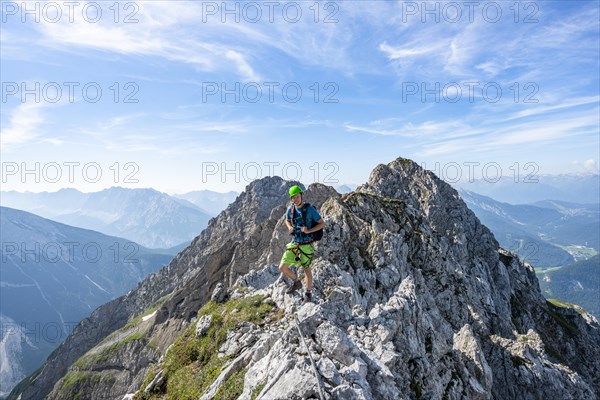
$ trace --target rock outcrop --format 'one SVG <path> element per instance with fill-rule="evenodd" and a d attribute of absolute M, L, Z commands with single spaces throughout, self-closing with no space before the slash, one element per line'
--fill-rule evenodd
<path fill-rule="evenodd" d="M 324 239 L 316 245 L 314 303 L 302 304 L 299 295 L 286 295 L 277 266 L 284 244 L 290 239 L 282 221 L 290 183 L 274 177 L 254 182 L 223 212 L 210 221 L 208 228 L 164 269 L 143 281 L 136 290 L 102 307 L 80 325 L 37 374 L 21 384 L 12 395 L 23 400 L 40 398 L 67 399 L 77 393 L 86 398 L 169 398 L 318 399 L 321 395 L 328 399 L 537 399 L 547 397 L 566 399 L 598 399 L 600 392 L 600 324 L 586 313 L 554 306 L 543 299 L 533 268 L 499 246 L 490 231 L 478 221 L 454 189 L 408 159 L 401 159 L 375 168 L 366 184 L 343 196 L 323 185 L 313 183 L 306 192 L 307 200 L 318 207 L 326 223 Z M 100 332 L 91 339 L 84 337 L 90 330 Z"/>

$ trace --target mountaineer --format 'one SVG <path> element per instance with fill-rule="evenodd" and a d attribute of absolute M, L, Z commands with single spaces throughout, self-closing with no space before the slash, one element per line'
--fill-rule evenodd
<path fill-rule="evenodd" d="M 324 222 L 316 208 L 311 204 L 303 202 L 303 191 L 299 186 L 295 185 L 289 189 L 289 195 L 292 203 L 288 208 L 285 215 L 285 223 L 291 235 L 293 235 L 292 241 L 286 245 L 286 249 L 281 259 L 279 269 L 287 277 L 292 280 L 292 284 L 288 285 L 287 293 L 292 293 L 301 288 L 302 285 L 295 272 L 290 269 L 290 265 L 295 265 L 303 268 L 306 276 L 306 283 L 304 299 L 305 303 L 312 301 L 312 276 L 311 265 L 314 254 L 313 242 L 321 239 L 323 232 Z"/>

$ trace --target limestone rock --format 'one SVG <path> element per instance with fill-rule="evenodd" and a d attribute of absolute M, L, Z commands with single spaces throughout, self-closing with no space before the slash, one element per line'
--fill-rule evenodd
<path fill-rule="evenodd" d="M 205 315 L 200 318 L 196 323 L 196 337 L 198 337 L 206 334 L 210 328 L 212 319 L 212 315 L 208 314 L 210 315 Z"/>
<path fill-rule="evenodd" d="M 218 282 L 211 296 L 211 301 L 218 303 L 222 303 L 226 300 L 228 296 L 225 287 L 222 282 Z"/>
<path fill-rule="evenodd" d="M 600 395 L 600 324 L 594 318 L 574 310 L 557 308 L 543 299 L 533 268 L 502 248 L 450 186 L 413 162 L 402 158 L 375 168 L 366 183 L 343 197 L 325 185 L 311 185 L 305 192 L 306 200 L 318 206 L 326 224 L 324 239 L 317 244 L 313 267 L 315 304 L 302 304 L 299 295 L 287 295 L 276 268 L 289 236 L 282 218 L 289 200 L 287 189 L 291 183 L 275 177 L 255 181 L 190 244 L 162 271 L 145 279 L 134 292 L 101 307 L 79 325 L 30 382 L 20 388 L 21 399 L 63 398 L 61 377 L 76 368 L 73 363 L 87 351 L 96 352 L 107 335 L 142 313 L 161 297 L 168 296 L 143 331 L 143 338 L 121 347 L 107 360 L 99 360 L 84 370 L 104 378 L 111 373 L 115 379 L 100 379 L 77 388 L 84 398 L 120 398 L 139 390 L 150 365 L 161 368 L 170 345 L 184 332 L 221 283 L 218 293 L 232 293 L 231 300 L 259 294 L 277 311 L 259 323 L 233 326 L 219 350 L 225 364 L 201 398 L 210 399 L 233 375 L 244 373 L 240 399 L 318 399 L 320 389 L 327 399 L 578 399 L 597 399 Z M 210 325 L 204 317 L 195 322 L 196 333 L 205 334 Z M 100 334 L 95 339 L 86 334 L 95 329 Z M 303 336 L 298 334 L 295 315 Z M 316 377 L 311 360 L 316 363 Z"/>

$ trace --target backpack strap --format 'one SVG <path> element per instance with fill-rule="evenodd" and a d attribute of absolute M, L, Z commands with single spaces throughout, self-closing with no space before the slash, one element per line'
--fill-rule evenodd
<path fill-rule="evenodd" d="M 301 209 L 300 210 L 300 216 L 302 220 L 303 225 L 309 229 L 311 228 L 306 224 L 308 208 L 311 206 L 310 203 L 304 203 Z M 313 242 L 314 240 L 312 237 L 313 233 L 309 234 L 303 234 L 305 235 L 311 238 L 311 239 L 307 241 L 304 241 L 300 244 L 308 244 Z M 295 221 L 294 215 L 295 213 L 295 205 L 291 204 L 291 209 L 292 223 L 296 222 Z"/>
<path fill-rule="evenodd" d="M 310 229 L 307 224 L 306 221 L 307 220 L 306 215 L 307 215 L 308 207 L 310 207 L 310 203 L 304 203 L 301 209 L 300 217 L 301 215 L 303 225 Z M 291 205 L 291 211 L 292 221 L 294 221 L 295 205 Z"/>
<path fill-rule="evenodd" d="M 301 209 L 301 211 L 303 223 L 309 230 L 310 228 L 307 224 L 307 217 L 308 208 L 310 207 L 310 203 L 304 203 Z"/>
<path fill-rule="evenodd" d="M 292 224 L 296 223 L 295 222 L 295 212 L 296 206 L 292 204 L 291 206 L 291 210 Z M 304 224 L 304 216 L 301 211 L 301 215 L 302 221 Z"/>

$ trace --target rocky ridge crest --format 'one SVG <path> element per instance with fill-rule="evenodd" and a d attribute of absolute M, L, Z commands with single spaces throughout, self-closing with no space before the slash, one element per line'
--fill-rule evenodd
<path fill-rule="evenodd" d="M 324 185 L 312 184 L 305 197 L 318 207 L 327 224 L 324 239 L 316 246 L 314 304 L 301 305 L 299 297 L 285 295 L 277 266 L 284 245 L 289 239 L 282 217 L 287 203 L 287 182 L 275 177 L 253 182 L 193 243 L 160 272 L 144 280 L 136 290 L 96 310 L 49 359 L 41 371 L 20 388 L 21 400 L 49 394 L 48 398 L 68 398 L 74 391 L 90 398 L 161 398 L 178 389 L 177 383 L 187 382 L 183 372 L 193 371 L 189 383 L 199 381 L 200 366 L 219 365 L 198 391 L 200 399 L 224 398 L 226 392 L 244 399 L 319 399 L 318 380 L 327 399 L 391 399 L 414 398 L 525 399 L 549 397 L 568 399 L 597 398 L 600 391 L 600 326 L 592 316 L 572 309 L 556 307 L 543 299 L 532 267 L 500 247 L 489 230 L 479 222 L 454 189 L 411 161 L 400 158 L 391 163 L 375 167 L 367 183 L 342 196 Z M 93 327 L 104 332 L 95 343 L 81 339 Z M 224 304 L 208 302 L 215 290 L 229 298 Z M 295 325 L 294 314 L 309 346 L 306 350 Z M 208 356 L 203 352 L 210 342 L 219 348 Z M 312 373 L 309 354 L 317 363 L 318 379 Z"/>

